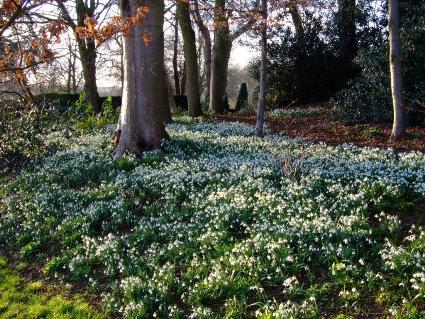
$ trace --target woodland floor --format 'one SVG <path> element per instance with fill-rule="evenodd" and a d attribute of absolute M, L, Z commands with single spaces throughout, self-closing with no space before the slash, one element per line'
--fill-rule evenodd
<path fill-rule="evenodd" d="M 344 125 L 333 120 L 325 114 L 320 114 L 307 117 L 300 117 L 298 118 L 290 117 L 275 119 L 266 116 L 266 125 L 271 129 L 273 133 L 281 133 L 287 136 L 313 142 L 323 142 L 329 145 L 337 145 L 347 143 L 365 147 L 392 148 L 397 151 L 425 151 L 425 127 L 409 127 L 405 138 L 396 142 L 388 140 L 391 134 L 392 125 L 388 123 L 370 124 Z M 255 125 L 256 119 L 256 115 L 227 114 L 214 116 L 215 121 L 240 122 Z M 301 105 L 299 109 L 304 108 Z"/>
<path fill-rule="evenodd" d="M 184 115 L 176 116 L 167 129 L 171 139 L 163 143 L 163 150 L 146 152 L 141 156 L 112 157 L 111 135 L 115 127 L 114 123 L 99 125 L 88 131 L 86 119 L 73 124 L 51 120 L 52 113 L 18 118 L 9 113 L 5 131 L 16 134 L 1 136 L 0 162 L 5 168 L 0 176 L 0 318 L 44 318 L 63 319 L 114 318 L 137 319 L 163 318 L 242 319 L 361 319 L 366 318 L 425 319 L 425 152 L 394 153 L 391 149 L 359 147 L 349 144 L 336 146 L 305 142 L 298 138 L 312 137 L 332 145 L 332 139 L 324 139 L 340 128 L 320 117 L 323 107 L 304 109 L 285 110 L 269 114 L 267 135 L 260 139 L 253 137 L 254 127 L 233 121 L 253 123 L 255 117 L 230 115 L 220 118 L 194 119 Z M 366 140 L 385 136 L 384 128 L 370 126 L 347 130 Z M 329 127 L 313 134 L 316 123 Z M 270 130 L 297 137 L 293 139 L 279 134 L 270 134 Z M 354 141 L 340 137 L 334 144 Z M 8 170 L 8 164 L 22 169 Z"/>

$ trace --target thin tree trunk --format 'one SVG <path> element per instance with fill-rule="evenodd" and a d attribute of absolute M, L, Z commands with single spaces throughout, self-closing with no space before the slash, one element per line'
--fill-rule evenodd
<path fill-rule="evenodd" d="M 72 81 L 72 91 L 73 93 L 77 93 L 77 89 L 78 89 L 77 85 L 76 72 L 76 65 L 77 57 L 76 52 L 73 52 L 72 61 L 72 77 L 71 75 Z"/>
<path fill-rule="evenodd" d="M 71 93 L 72 74 L 72 53 L 69 46 L 68 48 L 70 51 L 69 50 L 68 60 L 67 58 L 68 65 L 67 76 L 67 80 L 66 87 L 67 93 Z"/>
<path fill-rule="evenodd" d="M 206 92 L 207 90 L 206 97 L 209 98 L 210 94 L 211 72 L 212 50 L 212 43 L 210 33 L 207 27 L 203 22 L 199 10 L 198 0 L 195 0 L 194 3 L 195 8 L 194 12 L 195 16 L 195 20 L 201 33 L 204 40 L 204 46 L 203 50 L 204 58 L 204 65 Z"/>
<path fill-rule="evenodd" d="M 167 93 L 164 97 L 160 97 L 161 101 L 163 102 L 159 105 L 162 107 L 162 118 L 164 123 L 171 123 L 172 121 L 172 117 L 171 113 L 172 105 L 171 103 L 174 102 L 174 97 L 171 89 L 171 98 L 170 96 L 170 92 L 171 86 L 169 87 L 167 72 L 166 73 L 165 62 L 162 69 L 163 73 L 163 84 L 165 87 L 164 91 Z"/>
<path fill-rule="evenodd" d="M 70 15 L 62 0 L 55 0 L 62 14 L 62 17 L 73 30 L 74 31 L 82 65 L 84 81 L 85 81 L 84 88 L 88 97 L 88 101 L 92 106 L 95 112 L 101 112 L 101 105 L 96 83 L 96 45 L 94 39 L 81 39 L 76 33 L 76 28 L 85 26 L 84 20 L 88 17 L 94 17 L 95 1 L 91 0 L 90 2 L 81 0 L 75 0 L 76 8 L 77 22 L 76 24 Z"/>
<path fill-rule="evenodd" d="M 167 123 L 172 122 L 171 113 L 172 111 L 176 109 L 176 106 L 174 98 L 174 94 L 173 89 L 171 84 L 169 75 L 166 68 L 165 63 L 163 68 L 164 72 L 164 76 L 166 84 L 168 95 L 169 104 L 170 116 L 170 121 L 165 122 Z"/>
<path fill-rule="evenodd" d="M 123 39 L 124 61 L 124 77 L 123 98 L 117 134 L 118 144 L 114 152 L 117 157 L 125 153 L 139 154 L 145 149 L 156 149 L 160 148 L 162 140 L 168 137 L 163 122 L 162 110 L 165 99 L 160 97 L 168 97 L 164 81 L 164 45 L 163 32 L 164 4 L 163 0 L 120 0 L 121 16 L 127 17 L 136 15 L 136 9 L 143 5 L 150 9 L 142 24 L 134 27 Z M 150 33 L 152 41 L 146 45 L 141 34 Z"/>
<path fill-rule="evenodd" d="M 28 82 L 25 75 L 23 78 L 18 80 L 18 82 L 21 87 L 23 94 L 25 100 L 27 104 L 32 104 L 34 101 L 34 96 L 28 84 Z"/>
<path fill-rule="evenodd" d="M 87 95 L 87 100 L 92 106 L 95 113 L 99 113 L 101 110 L 101 105 L 96 82 L 96 53 L 95 44 L 94 40 L 83 40 L 79 39 L 77 42 L 79 48 L 81 63 L 83 71 L 84 81 L 84 89 Z"/>
<path fill-rule="evenodd" d="M 262 19 L 263 19 L 261 27 L 261 58 L 260 81 L 260 90 L 258 102 L 257 113 L 257 117 L 255 133 L 256 136 L 261 137 L 263 136 L 264 119 L 265 107 L 266 85 L 266 64 L 267 42 L 267 0 L 261 0 L 262 6 Z"/>
<path fill-rule="evenodd" d="M 296 35 L 297 39 L 299 39 L 303 37 L 304 33 L 304 28 L 302 20 L 296 3 L 291 1 L 291 2 L 288 3 L 288 8 L 291 15 L 291 17 L 293 21 Z"/>
<path fill-rule="evenodd" d="M 401 138 L 405 135 L 406 129 L 406 114 L 403 97 L 403 83 L 402 79 L 401 56 L 400 31 L 399 14 L 399 0 L 389 0 L 389 34 L 390 54 L 389 58 L 390 62 L 391 84 L 393 107 L 393 126 L 391 135 L 391 139 L 394 140 Z"/>
<path fill-rule="evenodd" d="M 182 95 L 186 95 L 186 74 L 187 76 L 186 69 L 186 61 L 184 61 L 183 66 L 182 75 L 180 85 L 180 94 Z"/>
<path fill-rule="evenodd" d="M 174 30 L 174 37 L 173 58 L 173 70 L 174 82 L 175 92 L 176 96 L 181 94 L 180 89 L 180 79 L 178 69 L 178 23 L 177 12 L 176 14 Z"/>
<path fill-rule="evenodd" d="M 191 24 L 189 3 L 184 0 L 177 0 L 177 14 L 180 24 L 183 36 L 184 44 L 185 70 L 186 78 L 185 84 L 188 98 L 188 110 L 189 116 L 195 117 L 201 115 L 202 113 L 200 105 L 198 67 L 195 32 L 194 31 Z"/>

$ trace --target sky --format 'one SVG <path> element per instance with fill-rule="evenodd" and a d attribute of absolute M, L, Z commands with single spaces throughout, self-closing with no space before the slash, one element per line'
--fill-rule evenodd
<path fill-rule="evenodd" d="M 234 66 L 238 66 L 242 68 L 248 65 L 250 61 L 259 56 L 259 52 L 254 50 L 252 47 L 245 46 L 238 44 L 237 45 L 233 47 L 231 54 L 230 61 L 230 65 Z"/>

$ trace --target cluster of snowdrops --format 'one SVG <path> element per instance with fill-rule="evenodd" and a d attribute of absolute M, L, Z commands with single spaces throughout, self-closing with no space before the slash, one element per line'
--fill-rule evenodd
<path fill-rule="evenodd" d="M 103 306 L 113 317 L 136 318 L 353 318 L 369 314 L 383 317 L 416 318 L 424 315 L 425 291 L 425 232 L 416 216 L 418 207 L 425 198 L 425 153 L 396 154 L 391 150 L 381 150 L 344 145 L 336 147 L 308 143 L 271 134 L 262 139 L 254 138 L 252 127 L 236 123 L 208 123 L 183 118 L 167 127 L 172 140 L 164 142 L 163 150 L 147 152 L 141 157 L 112 158 L 110 140 L 113 126 L 85 135 L 76 135 L 65 130 L 53 132 L 42 138 L 48 148 L 57 150 L 0 187 L 0 239 L 8 248 L 17 250 L 23 258 L 40 262 L 46 274 L 68 284 L 83 284 L 90 293 L 102 296 Z"/>

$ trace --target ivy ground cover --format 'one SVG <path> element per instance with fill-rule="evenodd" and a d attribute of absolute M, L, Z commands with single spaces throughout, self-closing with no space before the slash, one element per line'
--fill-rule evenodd
<path fill-rule="evenodd" d="M 163 151 L 147 152 L 141 157 L 112 158 L 110 143 L 112 126 L 87 135 L 77 136 L 63 129 L 42 137 L 46 146 L 55 151 L 11 180 L 5 180 L 0 187 L 0 249 L 18 252 L 21 258 L 41 265 L 46 275 L 68 284 L 83 285 L 88 292 L 101 296 L 104 308 L 115 318 L 416 318 L 425 318 L 425 231 L 423 227 L 425 200 L 425 154 L 417 152 L 397 154 L 390 150 L 359 148 L 349 145 L 331 147 L 320 144 L 315 145 L 276 135 L 259 139 L 252 137 L 253 127 L 242 124 L 192 122 L 182 118 L 167 127 L 172 140 L 164 143 Z"/>

